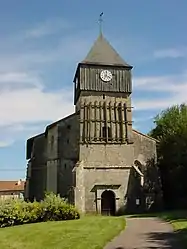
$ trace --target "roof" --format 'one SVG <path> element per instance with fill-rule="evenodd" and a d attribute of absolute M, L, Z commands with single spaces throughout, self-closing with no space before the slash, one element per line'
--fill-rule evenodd
<path fill-rule="evenodd" d="M 78 113 L 74 113 L 72 114 L 71 114 L 65 117 L 50 124 L 46 127 L 46 131 L 49 131 L 47 130 L 55 126 L 56 124 L 57 126 L 60 122 L 65 121 L 72 117 L 76 115 Z"/>
<path fill-rule="evenodd" d="M 21 181 L 22 180 L 18 181 L 0 181 L 0 192 L 3 191 L 23 191 L 24 189 L 25 181 Z"/>
<path fill-rule="evenodd" d="M 132 68 L 132 66 L 131 66 L 125 62 L 110 44 L 103 36 L 101 33 L 90 50 L 86 57 L 81 63 L 88 64 L 96 64 L 109 65 L 124 66 L 130 68 Z"/>
<path fill-rule="evenodd" d="M 147 138 L 156 142 L 160 142 L 158 140 L 154 138 L 142 133 L 138 131 L 133 129 L 133 133 L 134 132 L 138 134 Z"/>

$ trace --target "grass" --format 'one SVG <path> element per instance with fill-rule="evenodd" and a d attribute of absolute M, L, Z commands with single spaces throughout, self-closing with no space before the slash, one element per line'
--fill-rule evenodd
<path fill-rule="evenodd" d="M 91 216 L 86 216 L 78 220 L 67 221 L 51 222 L 40 223 L 4 228 L 0 229 L 0 248 L 13 249 L 32 249 L 42 249 L 40 248 L 49 249 L 91 249 L 103 249 L 104 245 L 119 233 L 125 226 L 125 222 L 124 217 L 113 217 Z"/>

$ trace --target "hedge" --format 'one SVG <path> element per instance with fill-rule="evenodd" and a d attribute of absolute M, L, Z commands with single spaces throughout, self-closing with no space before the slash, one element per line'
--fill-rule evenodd
<path fill-rule="evenodd" d="M 23 200 L 18 199 L 0 200 L 0 228 L 4 227 L 24 224 L 48 221 L 55 221 L 66 220 L 79 219 L 80 215 L 76 208 L 68 203 L 58 195 L 57 196 L 52 193 L 46 194 L 44 201 L 39 202 L 35 201 L 31 203 L 32 202 L 26 202 Z"/>

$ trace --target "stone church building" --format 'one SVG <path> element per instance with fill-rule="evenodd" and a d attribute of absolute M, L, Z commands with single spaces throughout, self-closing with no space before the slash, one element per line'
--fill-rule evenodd
<path fill-rule="evenodd" d="M 40 200 L 44 198 L 45 192 L 51 191 L 59 194 L 77 207 L 81 212 L 93 212 L 109 214 L 113 214 L 120 210 L 127 210 L 134 212 L 147 209 L 158 199 L 159 191 L 158 183 L 159 179 L 155 165 L 156 159 L 156 140 L 133 129 L 131 97 L 132 89 L 132 66 L 126 63 L 103 36 L 101 33 L 84 60 L 79 63 L 76 70 L 74 78 L 74 98 L 75 112 L 68 116 L 47 126 L 44 132 L 27 140 L 27 158 L 28 162 L 26 186 L 25 191 L 25 198 L 31 200 Z"/>

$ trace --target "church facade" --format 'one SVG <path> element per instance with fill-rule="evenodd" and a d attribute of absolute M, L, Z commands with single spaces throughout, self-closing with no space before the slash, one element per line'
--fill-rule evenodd
<path fill-rule="evenodd" d="M 74 79 L 74 98 L 75 112 L 64 118 L 47 126 L 45 132 L 38 135 L 27 140 L 27 158 L 28 162 L 27 173 L 27 178 L 25 192 L 25 198 L 31 200 L 40 200 L 44 198 L 45 191 L 57 193 L 66 198 L 82 212 L 93 212 L 114 214 L 122 209 L 134 212 L 147 209 L 154 203 L 156 203 L 160 192 L 158 176 L 155 165 L 157 156 L 156 151 L 156 140 L 133 129 L 132 124 L 132 107 L 131 103 L 132 83 L 131 66 L 125 62 L 109 43 L 101 33 L 84 60 L 78 64 Z"/>

